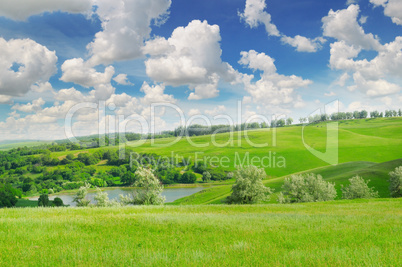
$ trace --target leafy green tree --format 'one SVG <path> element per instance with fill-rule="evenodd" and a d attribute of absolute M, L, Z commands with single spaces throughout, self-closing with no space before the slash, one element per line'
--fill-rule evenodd
<path fill-rule="evenodd" d="M 390 183 L 390 184 L 389 188 L 391 197 L 396 197 L 394 198 L 401 197 L 402 197 L 402 166 L 399 166 L 393 171 L 389 173 L 390 177 L 389 181 Z"/>
<path fill-rule="evenodd" d="M 316 175 L 311 173 L 304 175 L 292 175 L 288 178 L 286 178 L 281 192 L 278 197 L 278 202 L 281 203 L 308 202 L 326 201 L 333 200 L 336 196 L 335 184 L 330 183 L 323 180 L 321 175 Z"/>
<path fill-rule="evenodd" d="M 48 194 L 41 194 L 38 200 L 38 205 L 39 207 L 43 206 L 41 207 L 46 207 L 50 206 L 50 202 L 49 199 Z"/>
<path fill-rule="evenodd" d="M 14 193 L 12 192 L 14 191 L 11 185 L 9 184 L 0 184 L 0 208 L 9 207 L 13 207 L 18 201 Z"/>
<path fill-rule="evenodd" d="M 349 179 L 350 185 L 346 187 L 345 188 L 342 184 L 341 192 L 342 190 L 342 198 L 347 199 L 368 198 L 374 198 L 378 197 L 378 192 L 374 191 L 374 188 L 369 188 L 368 185 L 369 180 L 366 182 L 363 178 L 359 176 L 356 176 Z"/>
<path fill-rule="evenodd" d="M 293 119 L 289 117 L 288 119 L 287 117 L 286 124 L 287 125 L 291 125 L 293 123 Z"/>
<path fill-rule="evenodd" d="M 90 199 L 89 201 L 86 197 L 88 193 L 88 189 L 90 188 L 90 184 L 86 183 L 85 184 L 85 185 L 80 187 L 77 192 L 75 198 L 74 196 L 73 202 L 77 203 L 77 206 L 80 207 L 85 207 L 89 205 L 90 203 Z"/>
<path fill-rule="evenodd" d="M 130 171 L 128 171 L 122 175 L 120 179 L 123 184 L 128 185 L 133 185 L 135 182 L 136 178 L 134 173 Z"/>
<path fill-rule="evenodd" d="M 135 187 L 139 187 L 141 189 L 136 190 L 129 196 L 120 195 L 121 204 L 126 205 L 132 204 L 135 205 L 163 205 L 165 198 L 161 194 L 163 190 L 163 187 L 158 179 L 150 169 L 140 167 L 136 170 L 135 175 L 137 179 L 134 184 Z"/>
<path fill-rule="evenodd" d="M 210 182 L 211 178 L 211 174 L 207 171 L 206 171 L 202 174 L 202 178 L 203 182 Z"/>
<path fill-rule="evenodd" d="M 58 197 L 56 197 L 57 198 L 54 198 L 53 203 L 56 207 L 60 207 L 65 205 L 64 204 L 62 199 Z"/>
<path fill-rule="evenodd" d="M 192 172 L 185 172 L 181 177 L 181 178 L 180 182 L 183 183 L 188 183 L 186 184 L 195 183 L 196 179 L 197 179 L 195 174 Z"/>
<path fill-rule="evenodd" d="M 263 168 L 260 169 L 254 166 L 250 166 L 242 169 L 237 170 L 234 174 L 234 178 L 236 179 L 236 183 L 232 187 L 232 194 L 227 198 L 227 202 L 233 204 L 251 204 L 269 200 L 269 196 L 273 191 L 270 187 L 265 187 L 261 180 L 266 179 L 266 174 Z"/>

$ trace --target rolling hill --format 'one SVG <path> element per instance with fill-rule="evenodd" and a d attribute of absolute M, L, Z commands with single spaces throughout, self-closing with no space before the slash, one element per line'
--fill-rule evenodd
<path fill-rule="evenodd" d="M 327 166 L 299 172 L 300 174 L 307 173 L 311 173 L 320 174 L 324 180 L 334 183 L 338 193 L 337 199 L 341 199 L 341 185 L 348 185 L 348 180 L 356 175 L 362 176 L 365 180 L 370 179 L 369 187 L 374 187 L 379 193 L 380 197 L 384 198 L 389 197 L 388 182 L 389 176 L 389 172 L 402 165 L 402 158 L 395 160 L 383 163 L 363 162 L 350 162 L 341 164 L 334 166 Z M 205 204 L 222 204 L 225 198 L 230 195 L 232 185 L 223 185 L 206 189 L 190 196 L 176 200 L 170 205 L 182 205 Z M 271 204 L 276 202 L 276 194 L 281 190 L 284 180 L 287 176 L 271 179 L 264 181 L 265 185 L 275 189 L 274 193 L 270 200 Z"/>

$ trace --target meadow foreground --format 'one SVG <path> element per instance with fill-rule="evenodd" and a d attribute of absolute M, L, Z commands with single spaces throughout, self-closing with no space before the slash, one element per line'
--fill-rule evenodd
<path fill-rule="evenodd" d="M 261 205 L 143 206 L 116 208 L 40 208 L 6 209 L 0 210 L 0 266 L 6 266 L 157 266 L 204 266 L 208 265 L 233 266 L 267 266 L 271 265 L 296 266 L 401 266 L 402 199 L 376 199 L 374 200 L 334 201 L 329 202 L 283 205 L 275 204 Z"/>

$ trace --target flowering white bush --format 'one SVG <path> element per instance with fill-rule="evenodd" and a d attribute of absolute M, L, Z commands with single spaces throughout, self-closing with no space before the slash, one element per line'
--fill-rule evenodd
<path fill-rule="evenodd" d="M 342 198 L 346 199 L 367 198 L 374 198 L 378 197 L 378 192 L 374 191 L 374 188 L 369 188 L 368 185 L 369 180 L 366 182 L 363 178 L 359 176 L 356 176 L 350 179 L 349 178 L 350 185 L 347 187 L 343 187 L 343 184 L 341 189 L 342 193 Z"/>
<path fill-rule="evenodd" d="M 321 175 L 317 175 L 310 173 L 311 174 L 299 175 L 292 175 L 288 178 L 286 178 L 281 192 L 278 197 L 278 202 L 281 203 L 307 202 L 311 202 L 326 201 L 333 200 L 336 196 L 335 185 L 331 183 L 324 181 Z"/>
<path fill-rule="evenodd" d="M 151 169 L 140 167 L 135 171 L 136 181 L 134 184 L 135 187 L 139 187 L 140 189 L 133 192 L 131 196 L 120 195 L 120 200 L 123 205 L 133 204 L 134 205 L 162 205 L 166 199 L 161 194 L 163 190 L 163 187 L 157 177 L 153 173 Z"/>
<path fill-rule="evenodd" d="M 86 199 L 86 198 L 88 191 L 89 187 L 90 189 L 90 184 L 86 183 L 85 184 L 85 185 L 80 187 L 77 192 L 75 198 L 74 196 L 73 202 L 76 202 L 78 207 L 85 207 L 89 205 L 90 204 L 90 200 Z"/>
<path fill-rule="evenodd" d="M 390 182 L 390 186 L 389 188 L 391 197 L 402 197 L 402 166 L 399 166 L 393 171 L 389 173 L 390 177 L 389 182 Z"/>
<path fill-rule="evenodd" d="M 96 206 L 99 207 L 112 207 L 121 206 L 121 205 L 118 201 L 114 200 L 110 200 L 108 196 L 108 193 L 104 192 L 99 188 L 97 188 L 97 193 L 95 197 L 94 198 L 96 202 L 97 200 Z"/>

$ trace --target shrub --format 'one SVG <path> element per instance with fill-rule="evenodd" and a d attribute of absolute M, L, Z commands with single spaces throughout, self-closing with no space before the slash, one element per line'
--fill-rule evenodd
<path fill-rule="evenodd" d="M 121 204 L 115 200 L 110 200 L 108 196 L 108 193 L 104 192 L 99 188 L 97 188 L 97 193 L 94 198 L 97 202 L 96 205 L 98 207 L 112 207 L 121 206 Z"/>
<path fill-rule="evenodd" d="M 336 192 L 334 184 L 327 182 L 323 180 L 321 175 L 317 175 L 310 173 L 312 174 L 300 175 L 292 175 L 288 178 L 286 178 L 281 192 L 278 197 L 278 202 L 281 203 L 308 202 L 326 201 L 333 200 L 336 196 Z"/>
<path fill-rule="evenodd" d="M 402 166 L 399 166 L 393 171 L 389 173 L 390 177 L 389 181 L 390 183 L 390 184 L 389 188 L 391 197 L 402 197 Z"/>
<path fill-rule="evenodd" d="M 189 184 L 191 183 L 195 183 L 197 179 L 195 174 L 192 172 L 185 172 L 181 177 L 180 181 L 181 183 L 185 183 Z"/>
<path fill-rule="evenodd" d="M 342 198 L 346 199 L 367 198 L 374 198 L 378 197 L 378 192 L 374 191 L 374 188 L 369 188 L 368 185 L 369 180 L 366 182 L 362 177 L 356 176 L 350 179 L 349 180 L 350 184 L 349 186 L 344 188 L 343 184 L 341 189 L 342 193 Z"/>
<path fill-rule="evenodd" d="M 41 206 L 46 207 L 50 206 L 50 202 L 49 199 L 48 194 L 41 194 L 38 200 L 38 206 L 41 207 Z"/>
<path fill-rule="evenodd" d="M 211 178 L 211 174 L 207 171 L 205 171 L 204 173 L 203 171 L 202 178 L 203 182 L 210 182 Z"/>
<path fill-rule="evenodd" d="M 54 197 L 53 204 L 57 207 L 64 206 L 63 200 L 61 198 L 57 197 L 55 199 Z"/>
<path fill-rule="evenodd" d="M 224 180 L 228 177 L 226 177 L 226 173 L 221 169 L 215 168 L 210 168 L 212 169 L 208 169 L 208 171 L 211 175 L 211 180 L 218 181 Z"/>
<path fill-rule="evenodd" d="M 269 194 L 272 194 L 273 190 L 271 188 L 263 186 L 262 179 L 266 178 L 266 174 L 263 168 L 260 169 L 254 166 L 250 166 L 239 170 L 234 173 L 234 178 L 236 179 L 236 183 L 232 187 L 232 193 L 227 199 L 227 203 L 238 204 L 249 204 L 256 203 L 269 200 Z"/>
<path fill-rule="evenodd" d="M 140 167 L 136 170 L 135 175 L 138 178 L 134 184 L 135 187 L 140 187 L 140 189 L 135 191 L 129 196 L 120 195 L 121 204 L 126 205 L 132 204 L 135 205 L 162 205 L 166 199 L 161 194 L 163 190 L 163 187 L 157 177 L 153 174 L 152 170 Z"/>
<path fill-rule="evenodd" d="M 86 199 L 87 194 L 90 187 L 91 186 L 87 183 L 85 183 L 85 185 L 80 187 L 77 192 L 75 198 L 74 196 L 73 202 L 76 202 L 78 207 L 84 207 L 89 205 L 90 204 L 90 200 Z"/>

